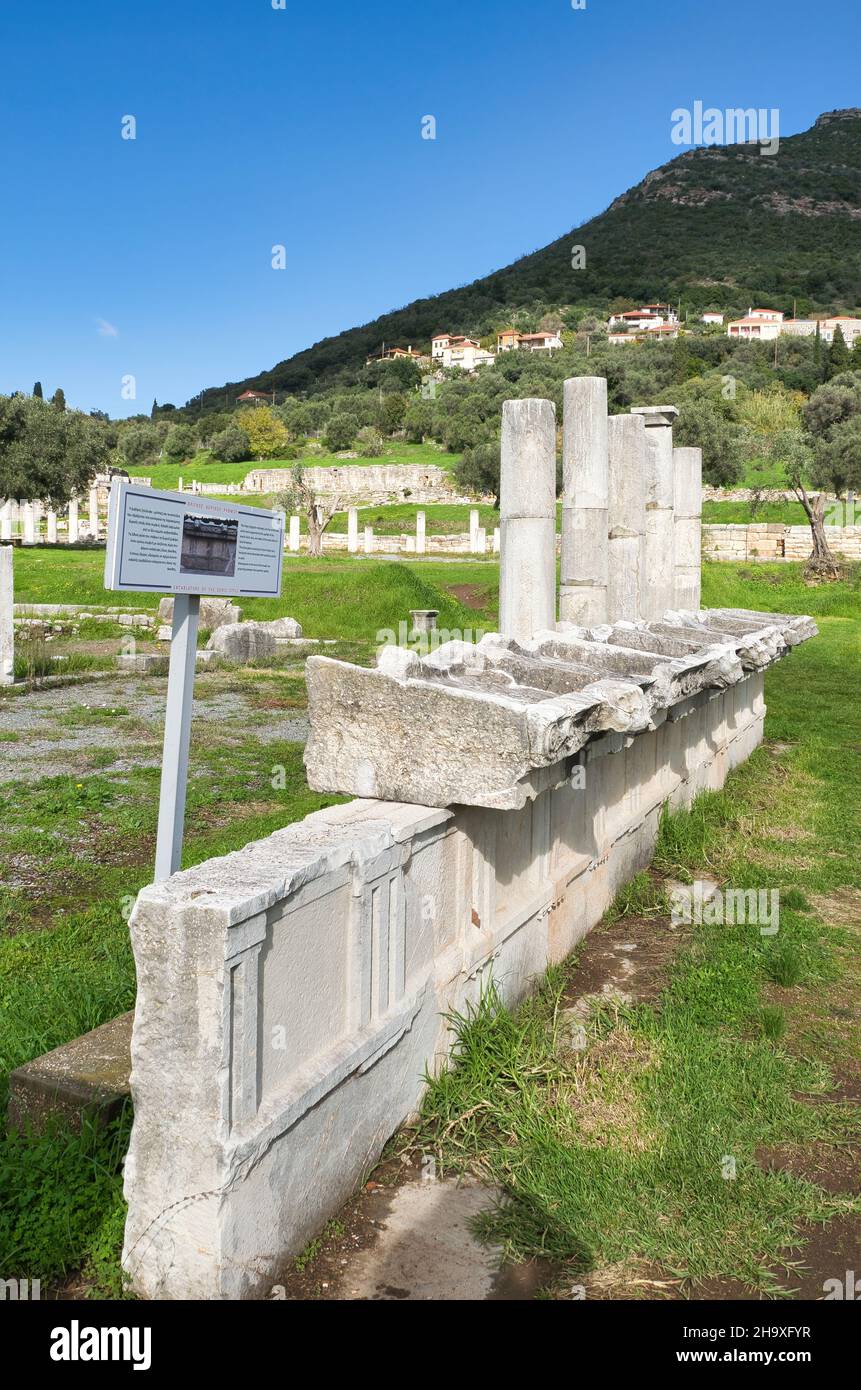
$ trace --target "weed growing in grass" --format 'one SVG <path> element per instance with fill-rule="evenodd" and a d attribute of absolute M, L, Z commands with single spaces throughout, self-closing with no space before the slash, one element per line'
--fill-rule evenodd
<path fill-rule="evenodd" d="M 127 1150 L 131 1121 L 130 1107 L 110 1125 L 103 1128 L 85 1116 L 79 1134 L 63 1128 L 37 1136 L 8 1133 L 0 1142 L 0 1277 L 38 1277 L 44 1282 L 65 1276 L 83 1262 L 100 1286 L 92 1291 L 104 1297 L 122 1296 L 122 1280 L 118 1269 L 125 1209 L 122 1197 L 122 1161 Z"/>
<path fill-rule="evenodd" d="M 804 962 L 802 954 L 795 942 L 783 938 L 770 954 L 768 960 L 768 968 L 771 979 L 782 987 L 792 987 L 800 983 L 804 976 Z"/>
<path fill-rule="evenodd" d="M 764 1006 L 760 1014 L 760 1020 L 763 1036 L 772 1041 L 778 1041 L 784 1036 L 786 1029 L 786 1018 L 784 1010 L 778 1006 Z"/>

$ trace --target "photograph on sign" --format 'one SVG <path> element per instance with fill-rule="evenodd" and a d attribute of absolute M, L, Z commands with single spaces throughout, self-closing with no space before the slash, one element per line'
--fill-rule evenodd
<path fill-rule="evenodd" d="M 171 493 L 116 480 L 110 494 L 105 576 L 106 589 L 234 596 L 280 597 L 284 533 L 284 513 L 202 498 L 196 494 Z"/>

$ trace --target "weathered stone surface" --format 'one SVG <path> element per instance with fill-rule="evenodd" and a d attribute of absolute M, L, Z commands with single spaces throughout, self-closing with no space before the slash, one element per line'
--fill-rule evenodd
<path fill-rule="evenodd" d="M 273 656 L 277 653 L 277 638 L 267 624 L 252 622 L 237 622 L 218 627 L 211 635 L 207 644 L 208 649 L 216 652 L 226 660 L 238 662 L 243 662 Z"/>
<path fill-rule="evenodd" d="M 292 617 L 284 616 L 276 619 L 262 622 L 255 624 L 259 629 L 270 633 L 278 639 L 297 639 L 303 637 L 303 629 L 299 622 Z"/>
<path fill-rule="evenodd" d="M 200 600 L 199 626 L 209 631 L 214 631 L 224 625 L 238 623 L 242 618 L 242 610 L 230 600 L 214 596 L 202 596 Z M 161 598 L 158 609 L 158 618 L 164 624 L 172 623 L 174 601 L 172 597 Z"/>
<path fill-rule="evenodd" d="M 449 642 L 422 660 L 415 652 L 388 646 L 374 671 L 325 658 L 310 658 L 307 667 L 311 735 L 304 754 L 309 781 L 316 790 L 442 806 L 460 804 L 507 809 L 520 807 L 543 786 L 542 770 L 575 753 L 602 734 L 634 734 L 678 715 L 693 697 L 738 685 L 749 671 L 761 671 L 786 652 L 789 632 L 797 642 L 815 634 L 815 625 L 808 619 L 720 610 L 695 614 L 669 613 L 663 623 L 626 622 L 589 630 L 563 623 L 521 641 L 489 633 L 479 643 Z"/>
<path fill-rule="evenodd" d="M 11 1071 L 9 1082 L 8 1124 L 10 1129 L 38 1133 L 54 1120 L 78 1130 L 83 1113 L 94 1115 L 105 1122 L 114 1116 L 130 1092 L 130 1047 L 133 1013 L 129 1012 Z"/>
<path fill-rule="evenodd" d="M 513 638 L 529 637 L 538 628 L 553 624 L 556 618 L 555 501 L 556 456 L 555 451 L 556 425 L 553 403 L 538 398 L 504 402 L 502 420 L 500 513 L 501 547 L 499 618 L 501 631 Z M 480 527 L 473 548 L 479 549 Z"/>
<path fill-rule="evenodd" d="M 169 663 L 169 655 L 160 653 L 124 653 L 117 656 L 117 667 L 121 672 L 139 674 L 167 674 Z"/>

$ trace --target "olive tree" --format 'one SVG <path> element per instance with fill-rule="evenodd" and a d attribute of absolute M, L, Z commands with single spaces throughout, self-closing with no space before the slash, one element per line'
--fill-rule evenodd
<path fill-rule="evenodd" d="M 77 411 L 57 410 L 39 397 L 0 397 L 0 497 L 40 500 L 58 507 L 88 487 L 95 475 L 106 470 L 110 455 L 110 438 L 103 424 Z"/>
<path fill-rule="evenodd" d="M 290 486 L 278 494 L 275 499 L 276 507 L 281 508 L 288 514 L 300 513 L 305 515 L 308 524 L 309 554 L 316 557 L 322 555 L 322 536 L 340 506 L 340 497 L 335 497 L 324 502 L 316 496 L 301 464 L 297 463 L 292 466 Z"/>

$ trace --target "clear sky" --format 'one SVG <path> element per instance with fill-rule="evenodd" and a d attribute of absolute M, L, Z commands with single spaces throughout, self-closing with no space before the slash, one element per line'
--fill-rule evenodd
<path fill-rule="evenodd" d="M 62 385 L 70 405 L 122 415 L 149 410 L 153 397 L 180 404 L 201 389 L 266 369 L 310 343 L 414 299 L 461 285 L 554 239 L 596 213 L 651 169 L 680 153 L 669 137 L 674 107 L 779 107 L 781 134 L 805 130 L 823 110 L 860 104 L 861 2 L 852 0 L 587 0 L 583 10 L 564 0 L 288 0 L 218 0 L 3 0 L 0 17 L 3 197 L 0 218 L 0 392 Z M 137 400 L 123 400 L 120 383 L 127 373 L 136 378 Z M 421 139 L 421 121 L 431 114 L 437 121 L 437 139 Z M 136 140 L 121 138 L 122 117 L 136 117 Z M 270 267 L 275 244 L 286 247 L 286 270 Z"/>

